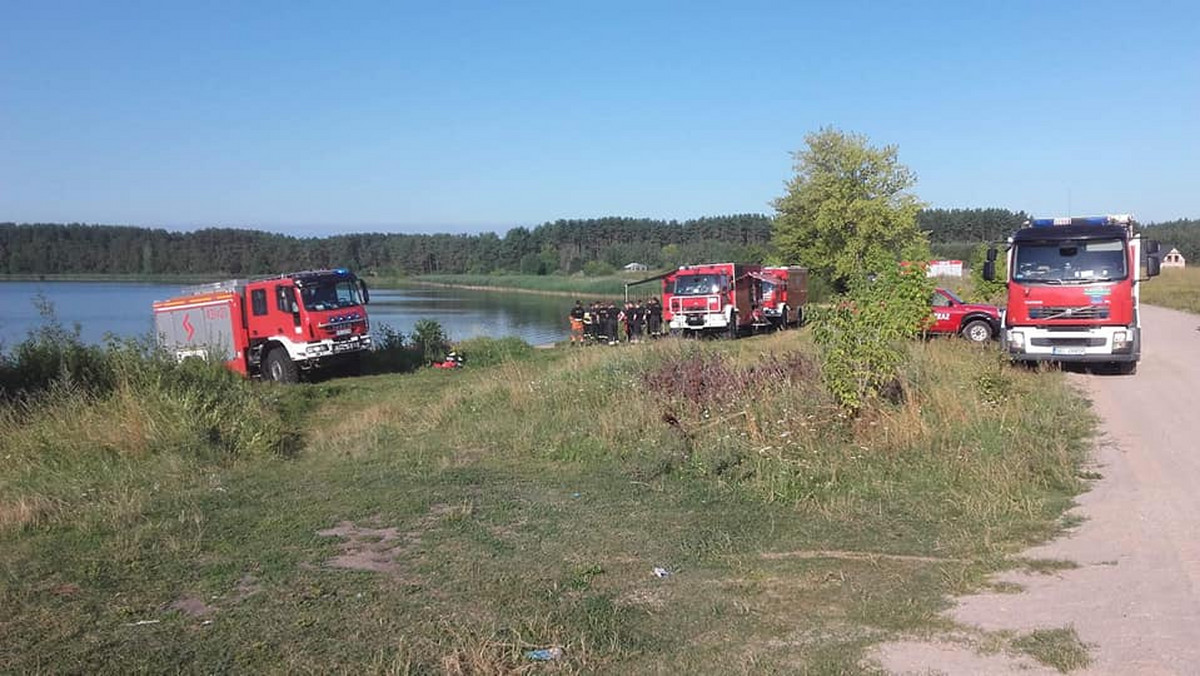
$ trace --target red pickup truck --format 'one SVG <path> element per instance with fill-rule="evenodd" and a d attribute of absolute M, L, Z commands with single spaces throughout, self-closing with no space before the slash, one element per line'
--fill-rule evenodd
<path fill-rule="evenodd" d="M 927 330 L 930 334 L 949 335 L 959 335 L 975 343 L 982 343 L 995 339 L 999 336 L 1000 320 L 1000 309 L 994 305 L 967 303 L 949 289 L 937 288 L 932 298 L 933 322 Z"/>

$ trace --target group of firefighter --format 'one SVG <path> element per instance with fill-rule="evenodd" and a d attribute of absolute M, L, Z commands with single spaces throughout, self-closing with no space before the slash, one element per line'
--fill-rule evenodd
<path fill-rule="evenodd" d="M 577 299 L 568 316 L 571 329 L 570 339 L 573 346 L 589 343 L 614 345 L 622 341 L 633 343 L 640 342 L 644 337 L 655 338 L 665 334 L 662 306 L 657 297 L 635 302 L 627 302 L 622 306 L 612 302 L 597 301 L 586 306 Z"/>

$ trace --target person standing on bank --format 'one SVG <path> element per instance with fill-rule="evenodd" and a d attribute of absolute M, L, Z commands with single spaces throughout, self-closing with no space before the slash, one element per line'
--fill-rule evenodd
<path fill-rule="evenodd" d="M 656 297 L 652 297 L 647 304 L 646 309 L 646 313 L 648 333 L 651 338 L 659 337 L 662 327 L 662 308 L 660 302 Z"/>
<path fill-rule="evenodd" d="M 584 320 L 586 313 L 581 301 L 577 300 L 569 312 L 568 318 L 570 327 L 570 342 L 572 346 L 579 345 L 583 345 L 584 339 Z"/>
<path fill-rule="evenodd" d="M 644 331 L 646 316 L 646 308 L 643 301 L 639 301 L 633 308 L 633 314 L 631 320 L 631 342 L 641 342 Z"/>

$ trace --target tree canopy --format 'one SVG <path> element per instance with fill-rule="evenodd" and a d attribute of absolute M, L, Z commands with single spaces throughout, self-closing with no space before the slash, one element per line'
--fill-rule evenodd
<path fill-rule="evenodd" d="M 865 136 L 825 128 L 806 136 L 806 148 L 795 153 L 794 177 L 789 181 L 787 193 L 773 202 L 777 212 L 773 242 L 784 260 L 799 262 L 841 290 L 847 288 L 851 279 L 863 273 L 868 262 L 883 259 L 897 261 L 901 251 L 927 242 L 925 236 L 918 227 L 917 216 L 923 205 L 909 190 L 916 184 L 915 174 L 899 162 L 896 146 L 872 147 Z"/>
<path fill-rule="evenodd" d="M 527 272 L 532 274 L 575 273 L 592 261 L 602 269 L 620 268 L 631 262 L 667 267 L 720 260 L 759 262 L 767 255 L 771 233 L 771 218 L 761 214 L 740 214 L 678 221 L 617 217 L 552 221 L 533 228 L 516 227 L 502 236 L 492 233 L 466 235 L 377 233 L 338 235 L 324 238 L 298 237 L 252 230 L 223 228 L 181 232 L 137 227 L 72 224 L 0 224 L 0 274 L 206 274 L 257 275 L 297 269 L 346 266 L 359 271 L 395 274 Z"/>

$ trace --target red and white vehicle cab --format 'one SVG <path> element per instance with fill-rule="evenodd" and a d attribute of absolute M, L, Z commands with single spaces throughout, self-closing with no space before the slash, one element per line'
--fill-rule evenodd
<path fill-rule="evenodd" d="M 926 330 L 930 334 L 959 335 L 973 342 L 985 343 L 999 336 L 1001 321 L 999 308 L 993 305 L 969 303 L 963 300 L 952 291 L 944 288 L 936 288 L 932 299 L 933 321 Z"/>
<path fill-rule="evenodd" d="M 1135 230 L 1136 223 L 1129 214 L 1079 218 L 1033 219 L 1008 240 L 1007 306 L 1003 320 L 1002 348 L 1013 360 L 1104 363 L 1116 365 L 1121 372 L 1132 374 L 1140 357 L 1142 341 L 1139 308 L 1140 270 L 1144 258 L 1148 278 L 1159 274 L 1158 242 L 1143 242 Z M 994 278 L 995 248 L 989 250 L 984 277 Z"/>
<path fill-rule="evenodd" d="M 296 272 L 259 280 L 233 280 L 190 288 L 181 296 L 152 304 L 159 344 L 180 359 L 194 357 L 222 359 L 230 369 L 249 377 L 261 377 L 280 382 L 295 382 L 301 372 L 336 364 L 353 366 L 371 346 L 366 305 L 370 300 L 366 284 L 346 269 Z"/>
<path fill-rule="evenodd" d="M 761 274 L 761 265 L 718 263 L 682 267 L 663 278 L 663 313 L 664 321 L 672 333 L 705 332 L 723 332 L 732 337 L 754 329 L 754 311 L 761 299 L 761 283 L 751 273 Z"/>

